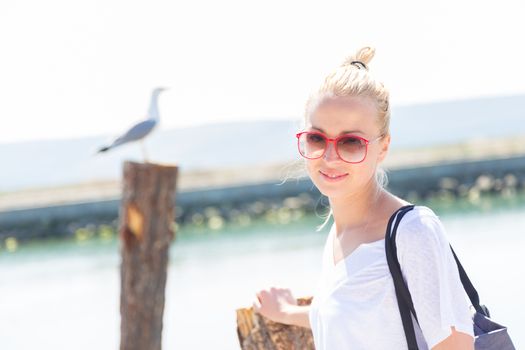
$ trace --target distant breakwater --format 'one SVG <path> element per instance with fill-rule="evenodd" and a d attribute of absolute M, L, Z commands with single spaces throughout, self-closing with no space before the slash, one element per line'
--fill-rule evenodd
<path fill-rule="evenodd" d="M 281 184 L 277 181 L 176 192 L 176 203 L 174 229 L 186 225 L 204 226 L 210 229 L 220 229 L 229 224 L 247 225 L 256 220 L 285 223 L 298 219 L 309 214 L 326 215 L 328 200 L 321 194 L 308 178 L 290 179 Z M 421 166 L 392 169 L 387 171 L 389 182 L 387 187 L 393 193 L 413 203 L 435 199 L 449 201 L 460 199 L 476 202 L 484 195 L 494 195 L 510 198 L 525 192 L 525 155 L 511 157 L 480 160 L 458 161 Z M 0 211 L 0 248 L 9 246 L 14 241 L 56 237 L 73 237 L 79 239 L 84 239 L 95 236 L 113 235 L 118 229 L 118 221 L 120 198 L 110 200 L 65 204 L 35 208 Z"/>

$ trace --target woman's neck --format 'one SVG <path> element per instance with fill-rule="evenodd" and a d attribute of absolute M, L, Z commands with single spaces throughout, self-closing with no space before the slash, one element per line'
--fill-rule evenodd
<path fill-rule="evenodd" d="M 363 188 L 360 192 L 344 197 L 330 198 L 329 200 L 333 215 L 336 227 L 336 231 L 338 234 L 344 231 L 351 230 L 362 229 L 372 218 L 373 211 L 377 211 L 385 192 L 376 182 L 372 180 L 369 185 Z"/>

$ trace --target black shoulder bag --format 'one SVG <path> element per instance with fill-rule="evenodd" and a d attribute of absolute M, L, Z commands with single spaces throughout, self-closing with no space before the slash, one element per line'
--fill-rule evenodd
<path fill-rule="evenodd" d="M 412 323 L 411 312 L 417 322 L 417 317 L 409 290 L 404 282 L 399 262 L 397 259 L 397 251 L 395 239 L 397 233 L 397 229 L 402 218 L 406 213 L 414 208 L 414 205 L 407 205 L 397 210 L 391 217 L 388 223 L 387 231 L 385 237 L 385 245 L 387 261 L 393 280 L 399 309 L 409 350 L 418 350 L 413 322 Z M 479 296 L 458 259 L 454 251 L 451 246 L 452 252 L 458 268 L 461 281 L 464 288 L 470 300 L 476 311 L 473 317 L 473 327 L 475 338 L 475 350 L 516 350 L 507 332 L 507 328 L 491 320 L 489 312 L 485 306 L 480 304 Z"/>

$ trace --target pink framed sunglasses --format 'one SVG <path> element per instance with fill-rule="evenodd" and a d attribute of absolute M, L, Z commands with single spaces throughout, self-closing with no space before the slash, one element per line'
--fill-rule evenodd
<path fill-rule="evenodd" d="M 333 143 L 336 153 L 340 159 L 345 162 L 354 164 L 363 162 L 366 157 L 369 144 L 376 142 L 381 139 L 384 135 L 381 135 L 373 140 L 368 140 L 359 136 L 351 134 L 347 134 L 341 135 L 335 139 L 329 138 L 323 133 L 315 131 L 304 131 L 296 134 L 299 152 L 304 158 L 311 159 L 317 159 L 322 157 L 325 153 L 329 143 Z"/>

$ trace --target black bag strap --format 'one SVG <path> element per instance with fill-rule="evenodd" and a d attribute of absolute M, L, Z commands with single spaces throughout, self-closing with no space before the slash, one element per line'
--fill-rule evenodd
<path fill-rule="evenodd" d="M 417 317 L 409 291 L 404 282 L 402 275 L 400 266 L 397 257 L 397 248 L 395 244 L 395 237 L 401 218 L 409 211 L 413 209 L 414 205 L 408 205 L 400 208 L 391 216 L 389 220 L 385 237 L 385 247 L 387 262 L 392 276 L 396 294 L 396 297 L 409 350 L 418 350 L 418 348 L 411 316 L 411 311 L 417 321 Z M 394 221 L 399 215 L 399 218 L 396 222 L 392 231 L 392 225 Z"/>
<path fill-rule="evenodd" d="M 403 279 L 399 262 L 397 259 L 397 249 L 395 240 L 397 233 L 397 229 L 402 218 L 406 213 L 414 208 L 414 205 L 408 205 L 400 208 L 392 215 L 388 223 L 387 231 L 385 237 L 385 248 L 387 261 L 394 283 L 398 305 L 409 350 L 418 350 L 413 323 L 409 313 L 412 313 L 417 322 L 417 316 L 415 311 L 410 293 Z M 467 275 L 457 256 L 451 246 L 450 247 L 457 265 L 462 284 L 472 304 L 477 311 L 488 317 L 489 313 L 486 307 L 480 304 L 479 296 L 476 290 Z M 396 221 L 392 231 L 392 225 L 395 219 Z"/>
<path fill-rule="evenodd" d="M 489 312 L 485 305 L 480 305 L 480 301 L 478 293 L 474 287 L 468 276 L 451 245 L 450 247 L 457 265 L 460 276 L 461 281 L 464 288 L 470 300 L 476 311 L 486 316 L 486 317 L 490 317 Z"/>

